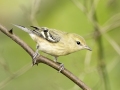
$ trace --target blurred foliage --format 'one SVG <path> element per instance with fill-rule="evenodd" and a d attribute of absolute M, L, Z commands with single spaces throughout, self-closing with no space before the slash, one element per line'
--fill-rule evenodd
<path fill-rule="evenodd" d="M 120 42 L 119 38 L 120 30 L 120 1 L 118 0 L 8 0 L 0 0 L 0 23 L 5 26 L 9 29 L 14 28 L 14 33 L 22 39 L 30 46 L 35 50 L 35 42 L 30 38 L 28 34 L 14 27 L 11 23 L 13 23 L 29 27 L 29 26 L 34 25 L 44 26 L 61 30 L 68 32 L 73 32 L 79 34 L 85 38 L 87 43 L 92 49 L 94 51 L 90 52 L 85 50 L 65 56 L 57 58 L 60 62 L 64 63 L 65 67 L 77 76 L 82 80 L 90 87 L 94 90 L 115 90 L 119 89 L 119 85 L 120 81 L 119 79 L 120 71 L 119 73 L 120 65 Z M 39 64 L 38 66 L 31 67 L 31 59 L 29 55 L 18 45 L 9 38 L 0 32 L 0 89 L 3 90 L 34 90 L 32 89 L 41 90 L 39 89 L 46 90 L 51 90 L 55 89 L 60 90 L 82 90 L 67 78 L 62 75 L 55 70 L 43 64 Z M 48 55 L 41 52 L 41 54 L 52 59 L 54 59 Z M 96 35 L 96 31 L 101 33 L 101 35 Z M 99 45 L 101 41 L 102 48 L 99 47 Z M 100 64 L 104 64 L 104 67 Z M 102 54 L 102 56 L 99 55 Z"/>

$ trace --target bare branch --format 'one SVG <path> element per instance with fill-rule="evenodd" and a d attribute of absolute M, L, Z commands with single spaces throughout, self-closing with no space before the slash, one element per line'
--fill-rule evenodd
<path fill-rule="evenodd" d="M 33 57 L 34 51 L 23 41 L 12 32 L 12 34 L 10 29 L 10 32 L 4 27 L 0 24 L 0 31 L 2 32 L 9 37 L 19 45 L 32 57 Z M 92 90 L 80 80 L 69 71 L 66 69 L 65 69 L 60 72 L 71 80 L 81 88 L 84 90 Z M 59 71 L 59 64 L 56 63 L 49 59 L 45 57 L 40 55 L 37 59 L 37 61 L 36 59 L 37 63 L 43 63 Z"/>

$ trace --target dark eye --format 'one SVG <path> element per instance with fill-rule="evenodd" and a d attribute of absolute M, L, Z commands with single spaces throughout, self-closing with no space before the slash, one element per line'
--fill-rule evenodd
<path fill-rule="evenodd" d="M 75 42 L 79 45 L 82 44 L 78 41 Z"/>

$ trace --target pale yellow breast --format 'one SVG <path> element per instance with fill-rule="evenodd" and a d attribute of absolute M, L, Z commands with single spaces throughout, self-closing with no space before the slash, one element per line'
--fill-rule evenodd
<path fill-rule="evenodd" d="M 40 42 L 39 45 L 40 46 L 39 50 L 54 56 L 60 56 L 69 54 L 70 53 L 66 51 L 66 48 L 63 43 L 63 45 L 60 45 L 60 43 L 50 43 L 47 41 L 43 40 L 43 42 Z"/>
<path fill-rule="evenodd" d="M 34 41 L 37 41 L 35 42 L 39 44 L 39 50 L 51 55 L 56 56 L 60 56 L 69 54 L 69 51 L 68 53 L 66 47 L 65 43 L 61 42 L 53 43 L 50 42 L 45 39 L 39 37 L 35 35 L 30 35 Z"/>

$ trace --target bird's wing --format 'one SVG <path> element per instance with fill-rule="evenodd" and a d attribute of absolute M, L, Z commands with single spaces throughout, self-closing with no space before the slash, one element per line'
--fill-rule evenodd
<path fill-rule="evenodd" d="M 59 33 L 56 32 L 56 30 L 49 29 L 45 27 L 37 28 L 39 27 L 30 26 L 34 28 L 34 30 L 32 30 L 33 33 L 40 37 L 45 39 L 50 42 L 55 43 L 60 41 L 61 37 L 59 34 Z"/>
<path fill-rule="evenodd" d="M 29 29 L 23 26 L 19 25 L 12 24 L 15 26 L 30 34 L 34 34 L 40 37 L 45 39 L 50 42 L 55 43 L 60 41 L 64 34 L 66 34 L 66 32 L 64 32 L 57 30 L 53 29 L 49 29 L 45 27 L 40 27 L 30 26 L 34 29 Z"/>

